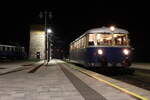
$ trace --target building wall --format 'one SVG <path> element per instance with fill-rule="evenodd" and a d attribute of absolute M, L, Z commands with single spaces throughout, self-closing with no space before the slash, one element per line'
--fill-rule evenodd
<path fill-rule="evenodd" d="M 37 53 L 38 51 L 40 54 L 39 58 L 42 59 L 46 58 L 45 57 L 45 37 L 44 26 L 40 25 L 33 25 L 32 27 L 31 25 L 30 36 L 30 46 L 29 53 L 30 59 L 37 59 L 38 58 Z"/>

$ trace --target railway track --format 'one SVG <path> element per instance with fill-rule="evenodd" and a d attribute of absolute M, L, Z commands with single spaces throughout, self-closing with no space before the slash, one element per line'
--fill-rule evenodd
<path fill-rule="evenodd" d="M 150 91 L 150 79 L 149 81 L 150 77 L 144 76 L 140 74 L 135 72 L 135 74 L 133 75 L 126 75 L 118 76 L 120 75 L 116 76 L 111 76 L 112 78 L 125 82 L 136 86 Z"/>
<path fill-rule="evenodd" d="M 115 79 L 125 82 L 129 84 L 135 85 L 136 86 L 150 91 L 150 74 L 146 72 L 148 72 L 149 71 L 138 70 L 140 69 L 136 70 L 136 68 L 134 73 L 130 75 L 130 74 L 123 73 L 121 72 L 117 73 L 118 71 L 115 72 L 114 70 L 113 73 L 109 73 L 109 74 L 102 73 L 102 74 L 112 78 Z M 98 73 L 100 73 L 99 71 Z"/>
<path fill-rule="evenodd" d="M 150 70 L 143 69 L 132 69 L 124 71 L 125 70 L 119 69 L 115 70 L 115 68 L 110 69 L 112 70 L 101 69 L 101 70 L 98 68 L 85 68 L 87 69 L 95 72 L 101 74 L 105 75 L 114 79 L 119 80 L 123 82 L 125 82 L 129 84 L 135 85 L 136 86 L 150 91 Z M 76 66 L 83 67 L 82 65 L 78 65 Z M 135 71 L 132 75 L 132 70 L 133 72 L 135 70 Z"/>
<path fill-rule="evenodd" d="M 39 65 L 35 65 L 32 63 L 28 64 L 21 65 L 22 67 L 15 68 L 4 72 L 2 73 L 0 73 L 0 75 L 4 75 L 13 73 L 25 70 L 29 70 L 28 73 L 35 73 L 38 69 L 44 65 L 44 63 L 38 64 Z M 0 69 L 4 69 L 2 68 L 0 68 Z"/>

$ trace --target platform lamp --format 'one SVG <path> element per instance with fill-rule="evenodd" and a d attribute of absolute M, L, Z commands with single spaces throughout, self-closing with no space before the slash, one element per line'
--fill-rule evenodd
<path fill-rule="evenodd" d="M 47 39 L 47 46 L 48 50 L 47 48 L 48 52 L 47 59 L 47 64 L 51 59 L 51 33 L 53 32 L 51 28 L 47 28 L 47 36 L 48 34 Z"/>
<path fill-rule="evenodd" d="M 49 52 L 48 49 L 49 46 L 48 46 L 48 40 L 49 38 L 48 38 L 48 33 L 51 33 L 52 31 L 52 30 L 47 28 L 47 20 L 48 20 L 48 18 L 51 20 L 52 19 L 52 12 L 47 12 L 46 9 L 45 12 L 40 12 L 40 18 L 44 18 L 44 23 L 45 25 L 44 26 L 45 26 L 44 32 L 45 31 L 45 60 L 47 60 L 47 64 L 49 60 L 48 53 Z M 47 17 L 49 17 L 47 18 Z"/>

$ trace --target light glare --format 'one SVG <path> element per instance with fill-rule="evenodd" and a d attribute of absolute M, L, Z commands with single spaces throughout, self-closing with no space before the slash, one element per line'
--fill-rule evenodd
<path fill-rule="evenodd" d="M 123 52 L 125 55 L 129 55 L 130 51 L 128 49 L 124 49 Z"/>
<path fill-rule="evenodd" d="M 52 30 L 51 29 L 47 29 L 47 33 L 52 33 Z"/>
<path fill-rule="evenodd" d="M 112 25 L 110 28 L 111 31 L 114 31 L 115 29 L 114 25 L 113 27 Z"/>
<path fill-rule="evenodd" d="M 99 56 L 100 55 L 104 54 L 103 53 L 103 52 L 100 48 L 98 51 Z"/>

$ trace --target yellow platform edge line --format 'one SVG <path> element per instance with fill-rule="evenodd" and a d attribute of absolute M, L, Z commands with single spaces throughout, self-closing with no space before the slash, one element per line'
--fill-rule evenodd
<path fill-rule="evenodd" d="M 97 80 L 105 83 L 115 88 L 128 94 L 139 99 L 144 100 L 150 100 L 146 98 L 137 94 L 127 90 L 123 88 L 112 83 L 102 79 L 96 76 L 92 75 L 87 72 L 86 73 L 86 69 L 81 69 L 80 67 L 74 66 L 70 66 L 74 69 L 76 69 L 85 74 Z M 69 65 L 71 65 L 70 63 Z M 67 64 L 68 64 L 68 63 L 67 62 Z"/>

